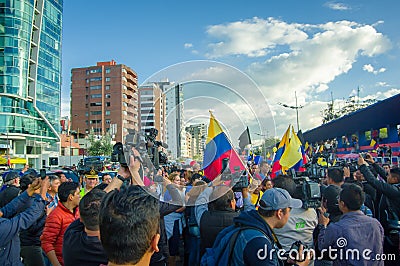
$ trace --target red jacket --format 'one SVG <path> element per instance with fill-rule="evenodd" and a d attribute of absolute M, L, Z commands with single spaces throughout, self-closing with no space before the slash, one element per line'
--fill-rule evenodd
<path fill-rule="evenodd" d="M 78 208 L 75 209 L 75 213 L 73 213 L 68 209 L 60 202 L 57 206 L 49 215 L 46 220 L 44 229 L 42 234 L 40 238 L 41 240 L 41 245 L 46 254 L 52 250 L 55 250 L 56 255 L 59 262 L 64 265 L 62 254 L 62 249 L 63 237 L 65 232 L 67 228 L 75 219 L 79 218 L 79 213 Z"/>

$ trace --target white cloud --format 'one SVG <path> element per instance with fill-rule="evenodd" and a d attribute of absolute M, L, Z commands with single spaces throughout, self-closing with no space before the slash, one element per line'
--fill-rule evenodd
<path fill-rule="evenodd" d="M 338 3 L 333 2 L 329 2 L 325 4 L 328 8 L 335 10 L 341 10 L 339 11 L 350 10 L 351 8 L 351 7 L 343 3 L 336 2 Z"/>
<path fill-rule="evenodd" d="M 193 46 L 193 44 L 191 43 L 185 43 L 184 46 L 185 49 L 192 48 Z"/>
<path fill-rule="evenodd" d="M 363 70 L 368 71 L 366 72 L 372 73 L 376 75 L 379 73 L 382 73 L 386 71 L 386 68 L 381 68 L 377 70 L 375 70 L 373 66 L 370 64 L 365 65 L 363 66 Z"/>
<path fill-rule="evenodd" d="M 62 101 L 61 104 L 61 117 L 66 116 L 70 116 L 70 102 Z"/>
<path fill-rule="evenodd" d="M 388 87 L 391 85 L 387 84 L 387 82 L 377 82 L 376 85 L 378 87 Z"/>
<path fill-rule="evenodd" d="M 368 71 L 366 72 L 373 73 L 374 71 L 374 69 L 372 65 L 370 64 L 365 65 L 363 66 L 363 70 Z"/>
<path fill-rule="evenodd" d="M 263 19 L 255 17 L 244 21 L 233 22 L 231 23 L 211 26 L 206 30 L 209 36 L 217 39 L 218 41 L 209 45 L 211 52 L 206 56 L 213 58 L 229 55 L 235 55 L 244 54 L 250 57 L 258 57 L 267 55 L 269 51 L 278 45 L 283 45 L 295 43 L 307 39 L 307 34 L 300 29 L 298 24 L 290 24 L 273 18 Z"/>
<path fill-rule="evenodd" d="M 382 100 L 391 97 L 400 93 L 400 89 L 396 88 L 393 88 L 389 90 L 383 92 L 379 91 L 372 95 L 367 96 L 364 98 L 369 99 L 366 97 L 371 97 L 378 100 Z M 362 99 L 364 99 L 363 97 Z"/>
<path fill-rule="evenodd" d="M 210 45 L 211 50 L 208 55 L 212 57 L 225 57 L 231 55 L 243 55 L 248 57 L 265 56 L 266 60 L 253 62 L 245 72 L 256 81 L 269 103 L 273 113 L 277 113 L 279 117 L 276 121 L 277 132 L 287 129 L 288 122 L 293 124 L 295 120 L 295 111 L 287 110 L 281 116 L 282 107 L 277 105 L 278 101 L 294 107 L 295 103 L 294 91 L 297 91 L 298 105 L 307 105 L 299 111 L 302 129 L 309 129 L 321 124 L 320 110 L 327 105 L 322 102 L 315 102 L 315 95 L 328 90 L 330 83 L 338 77 L 350 71 L 359 57 L 372 57 L 386 52 L 392 45 L 387 37 L 380 33 L 372 26 L 349 21 L 339 21 L 316 25 L 289 23 L 272 18 L 265 19 L 255 18 L 248 20 L 219 25 L 215 25 L 208 28 L 207 33 L 217 40 Z M 376 70 L 366 64 L 365 68 L 380 73 L 385 72 L 384 68 Z M 274 55 L 266 57 L 272 50 Z"/>

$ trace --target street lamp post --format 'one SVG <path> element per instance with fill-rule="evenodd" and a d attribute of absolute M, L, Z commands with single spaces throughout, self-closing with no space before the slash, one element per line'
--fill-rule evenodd
<path fill-rule="evenodd" d="M 297 133 L 299 130 L 299 120 L 298 109 L 300 109 L 304 107 L 305 106 L 298 106 L 297 97 L 296 90 L 295 93 L 295 101 L 296 105 L 294 106 L 290 106 L 286 104 L 280 103 L 281 102 L 277 103 L 282 106 L 287 108 L 294 109 L 296 110 L 296 114 L 297 128 Z"/>
<path fill-rule="evenodd" d="M 255 133 L 253 133 L 259 136 L 262 136 L 264 138 L 263 141 L 264 159 L 265 158 L 266 160 L 266 148 L 265 144 L 266 140 L 268 137 L 268 132 L 267 130 L 267 134 Z"/>
<path fill-rule="evenodd" d="M 40 138 L 41 136 L 40 141 L 41 139 L 40 144 L 40 161 L 39 165 L 42 166 L 39 168 L 43 168 L 43 151 L 42 153 L 43 145 L 43 137 L 44 129 L 43 129 L 41 130 L 40 131 Z"/>
<path fill-rule="evenodd" d="M 71 137 L 71 133 L 70 131 L 69 138 L 69 166 L 70 166 L 72 165 L 71 160 L 72 160 L 72 156 L 71 151 L 72 153 L 72 148 L 71 141 L 72 143 Z"/>

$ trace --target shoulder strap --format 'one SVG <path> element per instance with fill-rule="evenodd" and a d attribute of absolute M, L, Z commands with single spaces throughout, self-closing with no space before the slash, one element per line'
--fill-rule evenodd
<path fill-rule="evenodd" d="M 239 230 L 236 231 L 232 236 L 229 242 L 230 246 L 230 250 L 229 255 L 228 265 L 231 265 L 231 260 L 236 242 L 237 239 L 241 231 L 248 229 L 252 229 L 256 230 L 260 232 L 268 239 L 272 242 L 277 244 L 280 249 L 282 249 L 282 247 L 279 242 L 273 241 L 265 232 L 260 229 L 256 227 L 250 226 L 240 226 L 239 224 Z M 217 261 L 218 263 L 219 261 L 219 257 Z"/>

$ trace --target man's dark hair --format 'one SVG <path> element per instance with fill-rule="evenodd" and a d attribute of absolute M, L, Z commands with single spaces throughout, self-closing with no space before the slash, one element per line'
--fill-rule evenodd
<path fill-rule="evenodd" d="M 394 167 L 390 169 L 390 175 L 393 175 L 391 176 L 396 177 L 398 182 L 400 182 L 400 168 L 396 167 Z"/>
<path fill-rule="evenodd" d="M 80 217 L 83 223 L 87 229 L 94 231 L 99 230 L 99 217 L 100 205 L 103 198 L 107 193 L 102 190 L 94 188 L 89 192 L 80 200 L 79 207 Z"/>
<path fill-rule="evenodd" d="M 75 182 L 65 182 L 61 184 L 58 189 L 58 196 L 61 202 L 67 202 L 68 198 L 71 193 L 73 196 L 76 190 L 79 186 L 79 184 Z"/>
<path fill-rule="evenodd" d="M 276 214 L 274 213 L 278 210 L 265 210 L 260 208 L 257 210 L 260 216 L 261 215 L 263 217 L 272 217 Z M 265 207 L 267 207 L 263 201 L 260 201 L 260 206 Z M 282 210 L 284 214 L 286 213 L 286 209 L 282 209 Z"/>
<path fill-rule="evenodd" d="M 225 186 L 218 186 L 216 187 L 215 187 L 210 197 L 211 201 L 210 203 L 209 201 L 209 209 L 210 211 L 214 211 L 218 210 L 219 211 L 228 210 L 232 210 L 231 206 L 231 202 L 234 198 L 234 194 L 232 190 Z"/>
<path fill-rule="evenodd" d="M 193 184 L 193 182 L 197 179 L 202 179 L 202 175 L 199 174 L 199 173 L 195 173 L 191 176 L 190 181 L 190 183 Z"/>
<path fill-rule="evenodd" d="M 32 173 L 28 173 L 30 174 L 24 174 L 20 179 L 20 186 L 21 192 L 25 191 L 28 187 L 37 177 L 37 176 Z"/>
<path fill-rule="evenodd" d="M 344 181 L 344 173 L 342 168 L 334 167 L 332 168 L 328 168 L 327 174 L 329 178 L 333 180 L 336 183 L 340 183 Z"/>
<path fill-rule="evenodd" d="M 342 189 L 340 193 L 340 200 L 341 202 L 342 200 L 349 210 L 353 211 L 360 210 L 360 209 L 364 202 L 365 198 L 365 193 L 363 192 L 361 187 L 355 184 L 349 183 L 351 184 L 346 184 L 342 186 Z"/>
<path fill-rule="evenodd" d="M 339 208 L 338 205 L 338 196 L 340 195 L 341 187 L 334 185 L 329 185 L 323 190 L 322 195 L 324 201 L 326 201 L 327 209 L 328 212 L 332 215 L 337 215 L 342 213 Z"/>
<path fill-rule="evenodd" d="M 291 197 L 296 198 L 300 198 L 301 200 L 301 195 L 296 195 L 298 194 L 296 188 L 296 184 L 294 180 L 290 177 L 286 175 L 278 175 L 277 177 L 273 179 L 273 184 L 275 188 L 281 188 L 287 190 Z"/>
<path fill-rule="evenodd" d="M 107 194 L 103 199 L 101 203 L 99 225 L 102 245 L 110 261 L 117 264 L 137 264 L 148 250 L 154 237 L 159 230 L 159 223 L 160 219 L 159 208 L 159 203 L 157 199 L 144 191 L 140 186 L 130 186 L 120 191 L 115 190 Z"/>

